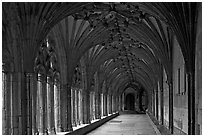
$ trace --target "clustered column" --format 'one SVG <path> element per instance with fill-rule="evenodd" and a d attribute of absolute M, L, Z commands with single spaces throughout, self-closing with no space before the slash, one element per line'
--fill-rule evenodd
<path fill-rule="evenodd" d="M 55 130 L 55 126 L 54 113 L 54 83 L 52 77 L 48 76 L 50 77 L 47 77 L 47 107 L 48 113 L 47 111 L 48 117 L 48 134 L 56 134 Z"/>
<path fill-rule="evenodd" d="M 55 126 L 56 132 L 60 132 L 61 130 L 61 120 L 59 119 L 61 119 L 60 115 L 61 117 L 60 111 L 61 113 L 60 109 L 62 109 L 60 106 L 60 89 L 59 80 L 55 79 L 54 80 L 54 112 L 55 112 L 54 116 L 55 122 Z"/>

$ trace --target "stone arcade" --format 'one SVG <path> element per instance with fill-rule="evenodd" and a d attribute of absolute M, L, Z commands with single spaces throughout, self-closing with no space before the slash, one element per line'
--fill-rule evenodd
<path fill-rule="evenodd" d="M 19 2 L 2 2 L 2 9 L 2 128 L 2 134 L 10 134 L 14 135 L 21 134 L 46 134 L 73 133 L 76 129 L 83 125 L 94 125 L 94 121 L 103 121 L 105 115 L 106 118 L 129 111 L 133 111 L 136 113 L 145 113 L 169 134 L 202 134 L 202 37 L 202 3 L 188 2 L 170 3 L 154 2 L 150 3 L 102 2 L 93 3 L 89 2 L 84 3 L 80 2 L 75 3 L 67 2 L 45 3 Z"/>

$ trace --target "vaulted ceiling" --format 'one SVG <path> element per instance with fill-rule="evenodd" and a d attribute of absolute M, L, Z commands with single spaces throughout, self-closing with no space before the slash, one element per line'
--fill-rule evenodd
<path fill-rule="evenodd" d="M 102 2 L 104 3 L 11 3 L 13 4 L 3 3 L 3 36 L 12 35 L 12 25 L 11 18 L 17 25 L 17 29 L 16 33 L 23 41 L 21 48 L 25 56 L 31 55 L 31 58 L 35 58 L 40 44 L 47 35 L 53 35 L 58 47 L 56 47 L 58 54 L 65 56 L 69 67 L 67 72 L 71 74 L 82 57 L 84 57 L 86 64 L 88 64 L 89 77 L 91 79 L 96 71 L 103 72 L 103 77 L 107 80 L 107 84 L 117 90 L 130 84 L 141 84 L 147 91 L 153 88 L 161 72 L 161 65 L 164 67 L 169 77 L 171 76 L 171 59 L 173 35 L 176 36 L 181 47 L 184 58 L 188 67 L 192 62 L 193 39 L 195 33 L 193 23 L 197 15 L 196 10 L 197 4 L 193 3 L 116 3 L 118 2 L 110 3 Z M 6 55 L 11 53 L 13 47 L 9 47 L 9 44 L 4 44 L 7 45 Z M 33 66 L 28 58 L 24 60 L 25 65 Z"/>

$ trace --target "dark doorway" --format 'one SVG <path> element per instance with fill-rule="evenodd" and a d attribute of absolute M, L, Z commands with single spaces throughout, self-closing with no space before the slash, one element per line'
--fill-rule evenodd
<path fill-rule="evenodd" d="M 125 109 L 128 110 L 134 110 L 135 108 L 135 104 L 134 106 L 135 100 L 134 94 L 129 93 L 128 95 L 127 93 L 125 100 L 126 100 L 125 104 L 126 102 L 125 107 L 126 105 Z"/>

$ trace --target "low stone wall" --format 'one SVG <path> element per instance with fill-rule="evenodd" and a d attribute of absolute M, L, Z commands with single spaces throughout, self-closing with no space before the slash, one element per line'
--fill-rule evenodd
<path fill-rule="evenodd" d="M 112 114 L 111 116 L 108 116 L 100 120 L 90 124 L 90 125 L 85 126 L 81 128 L 77 129 L 72 132 L 70 132 L 64 135 L 83 135 L 88 133 L 100 126 L 104 124 L 106 122 L 118 116 L 120 114 L 118 113 L 114 113 L 116 114 Z"/>
<path fill-rule="evenodd" d="M 169 130 L 163 125 L 159 124 L 158 120 L 149 112 L 147 112 L 147 114 L 152 121 L 154 123 L 161 134 L 162 135 L 170 135 L 171 134 Z"/>

